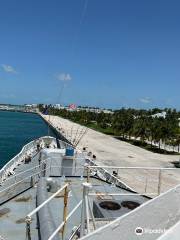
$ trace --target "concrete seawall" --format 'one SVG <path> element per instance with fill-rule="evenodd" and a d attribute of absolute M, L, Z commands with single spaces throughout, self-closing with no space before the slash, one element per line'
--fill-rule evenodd
<path fill-rule="evenodd" d="M 49 121 L 43 114 L 39 113 L 37 113 L 43 120 L 53 132 L 57 138 L 66 142 L 70 144 L 72 143 L 69 141 L 68 140 L 55 126 L 51 123 Z"/>
<path fill-rule="evenodd" d="M 179 156 L 173 155 L 164 155 L 150 152 L 144 149 L 116 139 L 111 136 L 106 135 L 91 129 L 88 129 L 86 133 L 78 144 L 78 148 L 81 149 L 86 146 L 87 151 L 90 151 L 97 156 L 97 164 L 102 165 L 118 167 L 141 167 L 172 168 L 175 166 L 170 162 L 179 160 Z M 130 186 L 139 192 L 157 193 L 158 189 L 159 174 L 159 170 L 128 169 L 124 169 L 118 171 L 120 178 Z M 70 142 L 74 141 L 75 138 L 77 138 L 77 132 L 84 131 L 85 127 L 78 124 L 62 118 L 57 116 L 52 116 L 39 114 L 43 119 L 60 134 Z M 161 176 L 161 191 L 163 192 L 180 183 L 180 169 L 176 169 L 172 170 L 166 170 L 162 171 Z"/>

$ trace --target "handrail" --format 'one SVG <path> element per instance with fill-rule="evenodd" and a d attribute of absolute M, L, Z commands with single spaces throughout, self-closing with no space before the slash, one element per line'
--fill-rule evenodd
<path fill-rule="evenodd" d="M 92 165 L 87 166 L 90 170 L 97 169 L 99 169 L 99 171 L 103 170 L 104 173 L 108 173 L 110 175 L 112 180 L 112 176 L 116 181 L 120 181 L 127 189 L 134 191 L 134 189 L 133 189 L 121 180 L 115 175 L 109 172 L 108 170 L 111 169 L 117 170 L 117 174 L 118 174 L 118 170 L 122 169 L 127 170 L 153 170 L 158 171 L 158 181 L 157 192 L 159 196 L 161 194 L 162 176 L 163 171 L 169 171 L 179 170 L 178 168 L 172 167 L 132 167 L 120 166 L 122 167 L 116 166 L 105 166 L 97 165 L 90 159 L 86 159 L 89 160 Z M 145 194 L 147 195 L 146 191 L 147 185 L 147 179 L 146 177 Z M 149 195 L 156 195 L 151 193 L 150 193 Z"/>
<path fill-rule="evenodd" d="M 10 176 L 6 179 L 5 183 L 6 182 L 13 179 L 13 178 L 17 178 L 16 177 L 21 175 L 27 172 L 37 168 L 38 167 L 40 167 L 43 162 L 44 164 L 44 160 L 42 163 L 37 165 L 34 167 L 28 169 L 24 171 L 18 173 L 12 176 Z"/>
<path fill-rule="evenodd" d="M 20 183 L 24 181 L 24 180 L 34 176 L 40 174 L 40 173 L 53 168 L 57 168 L 57 165 L 49 165 L 51 166 L 47 166 L 43 169 L 42 169 L 39 171 L 33 174 L 23 178 L 23 179 L 14 183 L 6 188 L 5 188 L 2 190 L 0 190 L 0 194 L 1 193 L 14 186 L 15 186 Z M 48 160 L 46 159 L 43 161 L 42 161 L 40 165 L 36 165 L 35 167 L 31 168 L 29 168 L 29 169 L 19 173 L 13 176 L 7 178 L 5 182 L 4 183 L 8 182 L 10 180 L 16 179 L 17 176 L 20 176 L 25 173 L 29 171 L 37 168 L 41 166 L 42 165 L 44 165 L 42 164 Z M 62 167 L 65 169 L 70 169 L 73 167 Z M 85 167 L 76 167 L 76 169 L 82 169 Z"/>
<path fill-rule="evenodd" d="M 33 142 L 37 140 L 38 139 L 34 140 L 23 146 L 23 147 L 20 152 L 16 155 L 9 161 L 6 163 L 0 171 L 0 174 L 11 162 L 12 164 L 13 160 L 15 160 L 15 158 L 19 156 L 19 155 L 23 153 L 24 149 L 28 146 L 30 146 Z"/>
<path fill-rule="evenodd" d="M 59 190 L 49 197 L 49 198 L 36 208 L 30 213 L 26 216 L 26 221 L 29 221 L 31 218 L 31 216 L 38 212 L 38 211 L 48 203 L 56 196 L 61 192 L 67 187 L 69 186 L 69 184 L 65 184 L 64 186 L 59 189 Z"/>
<path fill-rule="evenodd" d="M 177 168 L 175 168 L 169 167 L 170 168 L 166 167 L 126 167 L 110 166 L 103 166 L 97 165 L 99 166 L 95 165 L 91 166 L 93 165 L 87 167 L 92 168 L 99 168 L 114 169 L 135 169 L 150 170 L 180 170 Z"/>
<path fill-rule="evenodd" d="M 48 240 L 52 240 L 56 235 L 62 228 L 65 224 L 66 222 L 74 213 L 80 206 L 82 203 L 82 199 L 75 207 L 67 216 L 65 221 L 62 222 L 54 232 L 48 239 Z"/>
<path fill-rule="evenodd" d="M 98 192 L 100 193 L 89 193 L 88 196 L 142 196 L 142 193 L 104 193 Z M 157 195 L 154 193 L 146 193 L 146 195 Z"/>
<path fill-rule="evenodd" d="M 17 178 L 16 177 L 21 175 L 29 171 L 37 168 L 44 164 L 49 158 L 46 158 L 48 159 L 44 159 L 43 162 L 42 160 L 40 164 L 36 165 L 35 166 L 24 171 L 18 173 L 12 176 L 10 176 L 6 179 L 5 183 L 6 182 L 13 179 L 13 178 Z M 43 171 L 50 168 L 51 167 L 46 167 L 46 168 L 41 171 Z"/>
<path fill-rule="evenodd" d="M 56 140 L 55 139 L 54 137 L 47 136 L 43 136 L 45 137 L 36 138 L 38 139 L 33 140 L 25 145 L 23 147 L 20 152 L 16 155 L 9 161 L 4 165 L 2 169 L 0 169 L 0 173 L 11 163 L 15 160 L 15 158 L 19 156 L 19 155 L 23 153 L 23 151 L 29 146 L 33 144 L 31 143 L 34 143 L 38 140 L 43 140 L 48 138 Z"/>
<path fill-rule="evenodd" d="M 109 174 L 109 176 L 115 180 L 123 185 L 123 187 L 124 187 L 129 190 L 134 191 L 133 189 L 121 180 L 109 172 L 104 168 L 103 167 L 103 166 L 92 165 L 88 165 L 87 168 L 87 173 L 89 174 L 88 168 L 89 169 L 94 168 L 98 168 L 102 170 L 104 173 Z M 94 162 L 90 159 L 89 158 L 86 160 L 90 161 L 91 164 L 94 164 Z"/>
<path fill-rule="evenodd" d="M 46 200 L 43 202 L 31 212 L 25 217 L 26 227 L 26 236 L 28 240 L 31 240 L 31 231 L 30 226 L 32 222 L 32 218 L 30 218 L 40 210 L 54 198 L 61 192 L 64 190 L 65 190 L 65 193 L 64 198 L 66 197 L 67 189 L 69 185 L 70 184 L 66 184 L 62 187 L 52 195 Z M 64 222 L 66 222 L 65 219 Z M 65 210 L 65 205 L 64 208 Z"/>
<path fill-rule="evenodd" d="M 23 147 L 20 152 L 16 155 L 9 161 L 4 165 L 2 169 L 0 169 L 0 177 L 1 181 L 3 181 L 3 177 L 5 178 L 8 174 L 8 172 L 6 171 L 10 170 L 10 168 L 14 165 L 12 164 L 18 163 L 18 160 L 20 160 L 20 157 L 25 156 L 24 153 L 27 150 L 32 150 L 35 146 L 35 144 L 37 140 L 41 141 L 45 141 L 47 139 L 51 139 L 55 141 L 56 139 L 54 137 L 48 136 L 43 136 L 45 137 L 41 137 L 32 141 L 25 145 Z M 62 140 L 58 140 L 61 141 L 64 145 L 65 143 L 65 147 L 68 146 L 72 146 L 66 142 Z M 23 162 L 23 159 L 22 160 Z"/>
<path fill-rule="evenodd" d="M 14 183 L 14 184 L 11 185 L 6 188 L 4 188 L 4 189 L 0 191 L 0 193 L 2 193 L 8 189 L 12 187 L 17 185 L 18 184 L 22 182 L 26 179 L 30 178 L 39 174 L 43 171 L 44 171 L 44 169 L 40 171 L 27 177 L 26 177 L 19 181 Z"/>

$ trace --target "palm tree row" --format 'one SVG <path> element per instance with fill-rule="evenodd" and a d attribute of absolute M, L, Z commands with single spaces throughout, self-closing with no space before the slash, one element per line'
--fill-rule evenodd
<path fill-rule="evenodd" d="M 99 113 L 91 112 L 83 110 L 79 111 L 69 111 L 65 109 L 56 109 L 50 106 L 48 109 L 49 113 L 53 115 L 58 115 L 64 118 L 69 119 L 73 121 L 96 129 L 103 132 L 115 135 L 125 140 L 129 139 L 135 139 L 144 143 L 148 141 L 153 147 L 153 144 L 158 143 L 159 148 L 161 148 L 161 145 L 166 146 L 178 146 L 179 150 L 180 140 L 180 131 L 179 124 L 180 112 L 178 112 L 174 109 L 166 109 L 162 110 L 158 109 L 145 110 L 127 109 L 122 108 L 122 109 L 114 111 L 113 114 L 103 112 Z M 162 112 L 166 112 L 166 116 L 164 117 L 155 114 Z M 43 113 L 44 109 L 43 106 L 39 104 L 39 108 Z"/>

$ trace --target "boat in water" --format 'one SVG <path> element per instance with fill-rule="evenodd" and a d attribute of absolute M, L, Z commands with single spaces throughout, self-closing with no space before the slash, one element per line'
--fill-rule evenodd
<path fill-rule="evenodd" d="M 23 147 L 22 151 L 11 160 L 0 170 L 0 239 L 9 240 L 56 240 L 60 239 L 65 240 L 85 239 L 92 240 L 107 240 L 111 239 L 124 240 L 148 239 L 175 240 L 179 238 L 180 226 L 180 185 L 154 198 L 149 197 L 146 194 L 138 193 L 121 180 L 121 176 L 118 174 L 117 167 L 105 168 L 97 164 L 94 156 L 86 151 L 86 148 L 80 149 L 76 148 L 68 142 L 60 140 L 56 138 L 46 136 L 35 140 L 29 143 Z"/>

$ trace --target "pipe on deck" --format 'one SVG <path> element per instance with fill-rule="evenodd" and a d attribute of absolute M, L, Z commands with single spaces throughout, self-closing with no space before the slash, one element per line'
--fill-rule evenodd
<path fill-rule="evenodd" d="M 46 204 L 43 208 L 39 210 L 38 214 L 39 226 L 40 239 L 44 240 L 48 240 L 48 239 L 52 234 L 55 231 L 56 227 L 50 208 L 48 204 Z M 37 190 L 37 206 L 38 206 L 48 199 L 47 184 L 46 180 L 45 178 L 41 178 L 38 183 Z M 56 237 L 55 235 L 54 240 L 58 240 L 59 239 L 57 235 Z"/>

